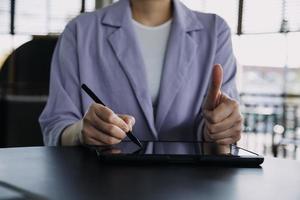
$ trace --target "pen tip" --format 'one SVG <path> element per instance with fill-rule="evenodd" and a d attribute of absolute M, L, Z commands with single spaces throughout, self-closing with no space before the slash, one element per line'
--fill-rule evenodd
<path fill-rule="evenodd" d="M 143 148 L 143 146 L 139 141 L 138 146 L 141 148 Z"/>

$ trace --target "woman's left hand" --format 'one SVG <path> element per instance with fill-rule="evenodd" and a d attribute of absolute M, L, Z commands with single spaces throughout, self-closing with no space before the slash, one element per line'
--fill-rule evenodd
<path fill-rule="evenodd" d="M 233 144 L 240 140 L 243 127 L 243 118 L 240 112 L 239 107 L 239 103 L 235 100 L 228 97 L 228 96 L 221 92 L 221 88 L 223 76 L 223 71 L 221 65 L 215 65 L 213 71 L 212 80 L 212 84 L 209 90 L 204 106 L 204 111 L 203 113 L 205 125 L 204 130 L 204 140 L 207 141 L 214 142 L 225 145 L 229 144 Z"/>

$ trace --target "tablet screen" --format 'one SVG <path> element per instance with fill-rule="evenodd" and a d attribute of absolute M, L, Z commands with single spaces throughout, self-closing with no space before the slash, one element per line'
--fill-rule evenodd
<path fill-rule="evenodd" d="M 238 147 L 234 145 L 219 145 L 214 143 L 192 142 L 180 142 L 160 141 L 142 142 L 143 148 L 138 147 L 137 145 L 129 141 L 124 141 L 118 144 L 110 146 L 101 146 L 95 147 L 97 151 L 100 155 L 117 154 L 122 155 L 133 155 L 131 154 L 140 155 L 198 155 L 202 156 L 211 155 L 238 156 L 255 157 L 259 155 L 249 151 Z"/>

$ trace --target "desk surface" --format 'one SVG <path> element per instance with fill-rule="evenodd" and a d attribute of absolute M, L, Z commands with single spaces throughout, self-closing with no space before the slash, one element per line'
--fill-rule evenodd
<path fill-rule="evenodd" d="M 33 199 L 101 199 L 146 199 L 165 200 L 170 199 L 174 200 L 181 199 L 187 200 L 192 199 L 220 199 L 224 200 L 228 199 L 232 200 L 263 199 L 277 199 L 300 200 L 300 162 L 270 158 L 266 158 L 262 168 L 243 168 L 205 167 L 186 165 L 118 165 L 103 164 L 98 161 L 94 153 L 86 149 L 79 147 L 62 148 L 48 147 L 33 147 L 31 148 L 18 148 L 0 149 L 0 187 L 18 191 L 28 198 Z"/>

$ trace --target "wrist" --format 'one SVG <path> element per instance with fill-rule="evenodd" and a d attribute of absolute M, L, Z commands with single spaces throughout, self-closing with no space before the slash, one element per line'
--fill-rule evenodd
<path fill-rule="evenodd" d="M 213 141 L 209 136 L 209 132 L 205 124 L 204 126 L 203 134 L 202 138 L 204 142 L 213 142 Z"/>
<path fill-rule="evenodd" d="M 79 121 L 65 128 L 62 134 L 61 138 L 61 142 L 62 146 L 73 146 L 82 144 L 82 127 L 83 125 L 82 120 Z"/>

